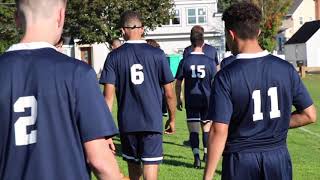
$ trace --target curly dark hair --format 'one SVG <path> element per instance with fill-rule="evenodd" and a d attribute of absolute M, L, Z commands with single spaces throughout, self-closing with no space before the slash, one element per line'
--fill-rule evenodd
<path fill-rule="evenodd" d="M 223 15 L 222 20 L 225 21 L 225 26 L 226 30 L 231 30 L 235 31 L 239 38 L 244 39 L 252 39 L 256 38 L 259 34 L 260 26 L 262 19 L 262 13 L 261 11 L 255 4 L 247 2 L 239 2 L 234 4 L 224 11 Z"/>

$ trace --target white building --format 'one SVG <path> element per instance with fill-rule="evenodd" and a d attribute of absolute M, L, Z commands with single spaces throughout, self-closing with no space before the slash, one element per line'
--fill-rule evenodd
<path fill-rule="evenodd" d="M 285 42 L 289 40 L 304 24 L 304 23 L 316 20 L 317 10 L 316 5 L 317 7 L 317 1 L 320 1 L 318 0 L 293 0 L 292 6 L 291 6 L 287 15 L 285 16 L 280 32 L 277 37 L 277 43 L 278 45 L 277 50 L 280 54 L 284 53 L 284 46 Z"/>
<path fill-rule="evenodd" d="M 195 25 L 201 25 L 205 30 L 205 42 L 215 47 L 219 50 L 220 56 L 224 51 L 225 47 L 224 34 L 224 25 L 221 19 L 221 14 L 218 14 L 217 4 L 217 0 L 174 0 L 175 6 L 175 17 L 172 19 L 165 25 L 154 30 L 155 31 L 148 32 L 146 38 L 149 39 L 155 39 L 160 45 L 166 54 L 172 54 L 183 53 L 184 48 L 190 45 L 190 34 L 191 28 Z"/>
<path fill-rule="evenodd" d="M 102 70 L 107 56 L 110 51 L 108 47 L 107 43 L 99 43 L 101 44 L 96 43 L 91 45 L 81 45 L 77 44 L 77 40 L 74 41 L 74 43 L 72 39 L 70 42 L 64 42 L 63 49 L 63 53 L 69 56 L 83 61 L 87 63 L 92 66 L 92 67 L 96 72 L 97 74 L 101 73 Z M 68 41 L 71 39 L 67 40 Z"/>
<path fill-rule="evenodd" d="M 320 20 L 316 21 L 314 21 L 306 23 L 293 35 L 291 39 L 289 39 L 285 45 L 285 54 L 286 60 L 287 60 L 295 65 L 297 61 L 303 61 L 304 64 L 308 67 L 320 67 L 320 48 L 319 44 L 320 40 Z"/>
<path fill-rule="evenodd" d="M 221 18 L 221 14 L 218 14 L 217 5 L 217 0 L 174 0 L 176 16 L 168 22 L 168 24 L 147 33 L 146 39 L 153 39 L 157 40 L 167 55 L 176 54 L 182 54 L 185 47 L 190 46 L 190 34 L 191 28 L 195 25 L 200 25 L 204 27 L 205 31 L 205 43 L 212 45 L 218 49 L 220 58 L 225 49 L 224 30 L 224 24 Z M 64 52 L 68 55 L 84 61 L 91 65 L 98 75 L 102 69 L 107 56 L 110 51 L 108 47 L 107 43 L 88 45 L 79 45 L 76 43 L 69 45 L 64 45 Z"/>

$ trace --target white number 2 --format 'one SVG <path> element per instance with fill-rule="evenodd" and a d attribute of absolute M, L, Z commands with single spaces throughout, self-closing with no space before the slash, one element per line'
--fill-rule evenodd
<path fill-rule="evenodd" d="M 271 99 L 271 107 L 270 118 L 272 119 L 277 118 L 281 116 L 281 111 L 280 113 L 278 102 L 278 98 L 277 87 L 273 87 L 268 90 L 268 95 Z M 256 121 L 263 120 L 263 114 L 261 108 L 261 91 L 259 90 L 255 90 L 252 95 L 252 97 L 254 101 L 254 108 L 253 121 Z"/>
<path fill-rule="evenodd" d="M 136 85 L 142 84 L 144 82 L 144 78 L 143 67 L 141 64 L 136 64 L 132 65 L 132 66 L 130 70 L 131 74 L 131 82 Z"/>
<path fill-rule="evenodd" d="M 195 66 L 196 65 L 191 65 L 190 68 L 192 71 L 192 78 L 204 78 L 206 75 L 205 69 L 205 65 L 201 65 Z"/>
<path fill-rule="evenodd" d="M 16 121 L 14 125 L 15 133 L 15 140 L 16 146 L 21 146 L 33 144 L 37 142 L 37 130 L 32 130 L 28 135 L 27 131 L 27 127 L 30 126 L 35 125 L 37 118 L 37 101 L 34 96 L 28 96 L 26 97 L 21 97 L 15 102 L 14 107 L 14 112 L 17 113 L 25 112 L 26 107 L 27 108 L 31 108 L 31 115 L 26 117 L 21 117 Z"/>

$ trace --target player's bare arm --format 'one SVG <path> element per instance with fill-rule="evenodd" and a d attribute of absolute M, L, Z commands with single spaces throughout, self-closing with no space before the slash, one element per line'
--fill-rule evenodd
<path fill-rule="evenodd" d="M 230 127 L 226 124 L 220 123 L 213 123 L 210 132 L 208 142 L 208 160 L 205 169 L 205 171 L 203 179 L 206 180 L 210 180 L 212 179 L 214 175 L 219 161 L 221 157 L 224 150 L 228 134 L 228 127 Z"/>
<path fill-rule="evenodd" d="M 316 109 L 314 105 L 311 105 L 311 106 L 300 112 L 296 111 L 292 113 L 290 123 L 290 128 L 296 128 L 307 125 L 313 123 L 315 123 L 317 118 L 317 114 Z"/>
<path fill-rule="evenodd" d="M 115 86 L 112 84 L 105 84 L 104 89 L 104 97 L 107 104 L 109 108 L 110 112 L 112 112 L 113 103 L 114 99 L 115 91 Z"/>
<path fill-rule="evenodd" d="M 85 151 L 88 163 L 99 180 L 104 180 L 115 179 L 113 180 L 121 179 L 120 177 L 120 173 L 117 162 L 113 153 L 110 148 L 106 148 L 107 145 L 108 147 L 108 142 L 104 139 L 97 139 L 84 143 L 84 145 Z"/>
<path fill-rule="evenodd" d="M 182 81 L 180 80 L 176 80 L 175 90 L 176 94 L 177 102 L 177 109 L 180 111 L 182 111 L 183 106 L 181 98 L 181 91 Z"/>
<path fill-rule="evenodd" d="M 169 118 L 166 123 L 165 130 L 166 128 L 165 133 L 167 134 L 171 134 L 175 133 L 175 123 L 176 105 L 176 99 L 175 94 L 173 88 L 173 83 L 170 83 L 163 86 L 165 92 L 165 96 L 167 101 L 167 105 L 169 114 Z"/>

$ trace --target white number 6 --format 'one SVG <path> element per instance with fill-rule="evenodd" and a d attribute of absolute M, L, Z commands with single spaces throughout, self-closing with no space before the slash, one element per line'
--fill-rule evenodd
<path fill-rule="evenodd" d="M 34 96 L 29 96 L 25 97 L 20 97 L 16 102 L 14 105 L 14 112 L 17 113 L 25 112 L 25 108 L 31 108 L 31 115 L 26 117 L 21 117 L 16 121 L 14 125 L 15 133 L 15 140 L 16 146 L 21 146 L 33 144 L 37 142 L 37 130 L 32 130 L 29 135 L 27 132 L 27 127 L 30 126 L 35 125 L 37 118 L 37 101 Z"/>
<path fill-rule="evenodd" d="M 132 65 L 132 66 L 130 70 L 131 72 L 131 80 L 133 84 L 138 85 L 142 84 L 144 82 L 144 78 L 143 67 L 141 64 L 136 64 Z"/>

